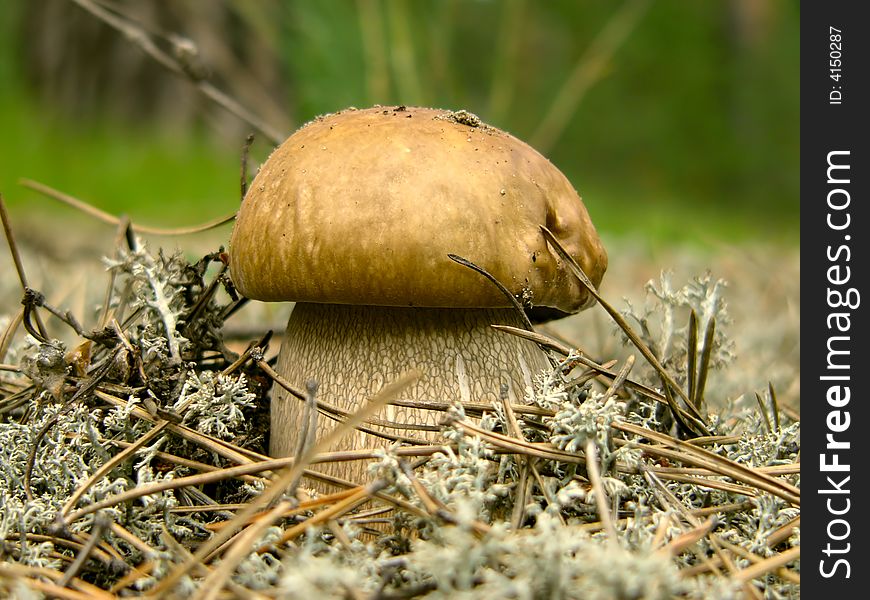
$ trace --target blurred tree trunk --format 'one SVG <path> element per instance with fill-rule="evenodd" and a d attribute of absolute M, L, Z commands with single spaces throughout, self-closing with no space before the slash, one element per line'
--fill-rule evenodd
<path fill-rule="evenodd" d="M 138 123 L 146 120 L 172 127 L 188 128 L 203 122 L 216 129 L 219 134 L 237 140 L 252 129 L 199 94 L 192 83 L 169 72 L 121 34 L 68 0 L 26 1 L 23 13 L 22 58 L 29 83 L 40 99 L 73 118 L 83 119 L 106 114 Z M 208 79 L 275 127 L 284 130 L 293 129 L 284 70 L 277 52 L 278 20 L 270 17 L 277 11 L 273 0 L 254 3 L 230 0 L 211 1 L 189 0 L 120 0 L 101 4 L 139 23 L 162 49 L 172 51 L 171 36 L 180 36 L 193 42 Z"/>

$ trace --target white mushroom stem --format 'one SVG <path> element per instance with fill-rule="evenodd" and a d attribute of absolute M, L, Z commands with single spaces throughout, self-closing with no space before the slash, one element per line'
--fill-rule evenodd
<path fill-rule="evenodd" d="M 491 323 L 523 327 L 521 317 L 512 309 L 407 308 L 297 303 L 290 317 L 278 362 L 278 373 L 302 390 L 309 379 L 318 381 L 317 400 L 352 413 L 387 384 L 409 369 L 419 369 L 424 375 L 415 386 L 406 391 L 402 399 L 417 402 L 488 402 L 498 400 L 501 386 L 507 384 L 510 402 L 521 404 L 534 377 L 549 366 L 545 355 L 535 344 L 493 329 Z M 297 447 L 304 410 L 303 402 L 275 385 L 272 402 L 270 454 L 274 456 L 290 456 Z M 444 414 L 438 411 L 388 405 L 378 419 L 405 424 L 437 425 Z M 318 465 L 318 470 L 334 476 L 361 482 L 366 480 L 365 462 Z M 345 437 L 333 450 L 361 449 L 388 445 L 388 441 L 364 432 L 356 432 Z M 438 433 L 379 427 L 372 427 L 391 434 L 422 439 L 438 439 Z M 322 414 L 318 419 L 318 439 L 336 425 L 334 420 Z"/>

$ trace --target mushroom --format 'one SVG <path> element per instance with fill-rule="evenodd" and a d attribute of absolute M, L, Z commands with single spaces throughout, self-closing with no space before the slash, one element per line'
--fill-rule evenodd
<path fill-rule="evenodd" d="M 492 329 L 492 323 L 524 327 L 525 319 L 498 288 L 478 273 L 449 259 L 448 254 L 458 255 L 485 269 L 541 319 L 574 313 L 595 301 L 547 245 L 540 226 L 546 226 L 598 286 L 606 268 L 607 256 L 581 199 L 565 176 L 547 159 L 516 137 L 483 123 L 472 113 L 400 106 L 393 108 L 350 109 L 317 118 L 294 133 L 269 156 L 254 179 L 239 211 L 230 242 L 230 271 L 233 282 L 244 295 L 262 301 L 295 301 L 278 357 L 277 372 L 301 390 L 310 379 L 318 382 L 317 400 L 351 413 L 403 372 L 413 368 L 424 374 L 402 397 L 419 403 L 488 402 L 498 399 L 504 384 L 513 403 L 521 403 L 536 374 L 549 367 L 546 355 L 535 343 Z M 304 404 L 276 384 L 271 405 L 270 454 L 284 457 L 295 452 Z M 437 411 L 388 405 L 377 418 L 401 424 L 436 425 L 442 415 Z M 356 432 L 345 437 L 334 450 L 382 446 L 388 443 L 369 433 Z M 363 478 L 365 465 L 358 463 L 320 465 L 327 474 L 353 480 Z M 438 434 L 379 426 L 371 428 L 397 436 L 431 439 Z M 331 418 L 318 419 L 318 437 L 335 425 Z"/>

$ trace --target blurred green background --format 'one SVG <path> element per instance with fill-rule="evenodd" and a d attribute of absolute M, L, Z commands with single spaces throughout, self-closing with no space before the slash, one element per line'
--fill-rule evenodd
<path fill-rule="evenodd" d="M 606 235 L 636 234 L 658 242 L 771 240 L 795 246 L 799 241 L 799 2 L 792 0 L 629 0 L 623 3 L 586 0 L 470 0 L 172 1 L 144 0 L 104 3 L 142 24 L 158 47 L 170 51 L 197 46 L 196 70 L 284 134 L 319 114 L 353 106 L 400 103 L 467 110 L 533 144 L 566 173 L 582 195 L 598 228 Z M 232 212 L 239 203 L 239 162 L 244 139 L 252 128 L 199 94 L 190 82 L 165 70 L 119 34 L 69 0 L 5 0 L 0 19 L 0 189 L 14 215 L 46 210 L 62 216 L 70 211 L 17 184 L 20 178 L 32 178 L 114 213 L 125 213 L 143 223 L 165 226 L 193 224 Z M 254 165 L 268 156 L 271 143 L 259 134 L 250 153 Z"/>

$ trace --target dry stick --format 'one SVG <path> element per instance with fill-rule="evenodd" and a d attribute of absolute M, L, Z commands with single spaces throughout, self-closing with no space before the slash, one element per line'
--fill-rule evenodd
<path fill-rule="evenodd" d="M 446 402 L 423 402 L 407 400 L 393 400 L 389 404 L 407 408 L 415 408 L 431 410 L 441 412 L 448 412 L 454 404 Z M 554 416 L 555 412 L 552 410 L 533 405 L 522 405 L 512 404 L 511 406 L 513 411 L 518 414 L 547 417 L 545 416 Z M 463 402 L 463 408 L 467 414 L 475 414 L 492 411 L 492 405 L 487 403 L 477 402 Z"/>
<path fill-rule="evenodd" d="M 629 355 L 624 364 L 617 374 L 617 375 L 612 381 L 610 385 L 603 394 L 603 398 L 606 400 L 612 396 L 616 395 L 627 379 L 630 372 L 634 365 L 636 359 L 634 355 Z"/>
<path fill-rule="evenodd" d="M 737 580 L 744 583 L 761 576 L 800 558 L 800 547 L 797 546 L 739 571 L 732 576 Z"/>
<path fill-rule="evenodd" d="M 529 471 L 536 481 L 546 501 L 550 505 L 554 504 L 554 500 L 548 488 L 544 483 L 533 457 L 524 456 L 520 461 L 521 466 L 516 489 L 517 493 L 511 520 L 511 524 L 514 530 L 518 530 L 524 519 L 526 494 L 531 489 L 528 480 Z M 524 442 L 528 442 L 519 426 L 514 412 L 508 399 L 507 386 L 503 385 L 501 391 L 500 398 L 508 423 L 508 429 L 515 437 Z M 566 525 L 566 521 L 559 510 L 557 514 L 561 524 Z"/>
<path fill-rule="evenodd" d="M 417 494 L 427 511 L 432 516 L 437 517 L 450 524 L 457 524 L 459 521 L 443 501 L 433 496 L 422 484 L 413 472 L 419 465 L 413 466 L 402 460 L 399 465 L 404 475 L 408 478 Z M 478 520 L 472 520 L 470 524 L 471 528 L 476 536 L 480 537 L 488 533 L 491 529 L 490 525 Z"/>
<path fill-rule="evenodd" d="M 560 450 L 547 443 L 536 443 L 524 442 L 503 434 L 486 430 L 465 419 L 458 419 L 450 423 L 479 437 L 495 446 L 513 453 L 569 463 L 576 463 L 581 464 L 585 463 L 585 458 L 579 455 Z"/>
<path fill-rule="evenodd" d="M 25 292 L 29 287 L 18 249 L 15 241 L 5 203 L 1 192 L 0 195 L 0 219 L 2 223 L 5 235 L 23 292 Z M 47 339 L 48 335 L 45 327 L 39 316 L 38 312 L 34 311 L 34 315 L 39 332 L 43 338 Z"/>
<path fill-rule="evenodd" d="M 244 532 L 237 536 L 235 542 L 221 562 L 205 579 L 199 587 L 196 593 L 192 596 L 193 600 L 211 600 L 217 597 L 237 566 L 249 554 L 251 546 L 261 537 L 264 532 L 274 521 L 278 520 L 286 509 L 292 506 L 292 501 L 285 500 L 280 502 L 275 506 L 259 521 L 248 527 Z"/>
<path fill-rule="evenodd" d="M 536 332 L 528 332 L 515 327 L 500 325 L 491 325 L 491 327 L 535 342 L 541 345 L 554 350 L 567 357 L 571 355 L 572 349 L 553 339 Z M 626 379 L 625 386 L 637 392 L 654 401 L 667 404 L 667 399 L 664 395 L 645 385 L 631 379 Z M 572 359 L 610 379 L 616 378 L 616 374 L 605 365 L 601 365 L 582 355 L 573 354 Z M 687 412 L 679 407 L 675 407 L 684 418 L 692 418 Z M 514 406 L 515 410 L 521 411 L 524 409 Z"/>
<path fill-rule="evenodd" d="M 755 565 L 767 560 L 763 557 L 753 553 L 738 545 L 722 539 L 717 536 L 713 536 L 710 540 L 714 540 L 718 543 L 725 549 Z M 709 565 L 695 565 L 691 567 L 684 568 L 681 572 L 687 576 L 693 576 L 714 570 L 710 566 L 719 566 L 722 562 L 721 557 L 715 557 Z M 771 543 L 769 535 L 768 537 L 767 544 L 771 549 L 775 544 Z M 778 576 L 782 577 L 787 574 L 782 573 L 783 569 L 779 568 Z M 737 568 L 732 568 L 733 573 L 737 571 Z"/>
<path fill-rule="evenodd" d="M 351 510 L 369 499 L 384 486 L 383 482 L 379 485 L 359 486 L 358 490 L 322 510 L 306 520 L 287 529 L 275 543 L 271 542 L 258 548 L 257 552 L 262 554 L 273 548 L 291 541 L 303 533 L 309 528 L 323 522 L 337 518 Z M 267 520 L 270 515 L 266 515 Z"/>
<path fill-rule="evenodd" d="M 90 536 L 83 548 L 78 552 L 75 559 L 63 574 L 62 578 L 58 581 L 58 585 L 62 587 L 67 587 L 72 580 L 84 566 L 90 555 L 102 538 L 111 520 L 107 516 L 100 514 L 95 515 L 92 528 L 90 532 Z"/>
<path fill-rule="evenodd" d="M 797 506 L 800 506 L 800 490 L 791 484 L 721 456 L 704 448 L 695 446 L 663 434 L 624 422 L 617 422 L 610 425 L 616 429 L 652 440 L 685 451 L 684 462 L 693 458 L 692 462 L 699 460 L 710 465 L 708 468 L 738 481 L 742 481 L 769 492 Z"/>
<path fill-rule="evenodd" d="M 104 464 L 86 481 L 75 490 L 58 514 L 58 518 L 64 518 L 75 506 L 84 493 L 119 464 L 137 452 L 137 451 L 161 432 L 169 425 L 169 421 L 162 421 L 124 450 L 113 457 Z"/>
<path fill-rule="evenodd" d="M 237 360 L 223 370 L 221 374 L 225 376 L 229 375 L 239 368 L 252 358 L 252 356 L 255 351 L 259 352 L 259 356 L 262 356 L 263 352 L 268 346 L 270 340 L 273 335 L 273 331 L 269 330 L 258 340 L 249 344 L 245 351 L 241 354 Z"/>
<path fill-rule="evenodd" d="M 29 323 L 29 314 L 37 314 L 35 308 L 43 308 L 58 319 L 72 328 L 79 337 L 86 337 L 86 334 L 72 313 L 68 310 L 63 312 L 49 304 L 46 300 L 44 294 L 29 287 L 25 288 L 24 297 L 22 301 L 25 307 L 24 323 L 26 327 Z"/>
<path fill-rule="evenodd" d="M 517 493 L 514 499 L 514 506 L 511 519 L 511 525 L 514 530 L 518 530 L 525 518 L 525 509 L 529 472 L 533 464 L 533 459 L 529 458 L 519 460 L 519 470 L 516 491 Z M 500 398 L 509 430 L 513 435 L 526 441 L 510 403 L 507 393 L 507 386 L 502 384 Z"/>
<path fill-rule="evenodd" d="M 633 330 L 621 314 L 603 299 L 595 286 L 572 256 L 568 253 L 552 233 L 546 227 L 540 226 L 546 239 L 556 251 L 560 258 L 566 262 L 578 279 L 618 325 L 622 329 L 648 362 L 658 371 L 663 380 L 677 392 L 685 402 L 694 419 L 695 424 L 702 429 L 705 435 L 710 435 L 705 426 L 701 415 L 682 389 L 665 369 L 653 353 Z"/>
<path fill-rule="evenodd" d="M 677 556 L 703 538 L 709 535 L 718 523 L 716 519 L 711 517 L 693 529 L 673 539 L 667 544 L 658 549 L 659 552 L 666 553 L 673 557 Z"/>
<path fill-rule="evenodd" d="M 147 577 L 153 570 L 156 566 L 155 560 L 144 560 L 135 566 L 131 566 L 129 572 L 117 581 L 109 588 L 109 592 L 117 595 L 121 590 L 126 588 L 138 580 Z M 111 527 L 112 533 L 129 543 L 132 547 L 136 548 L 145 556 L 152 556 L 156 554 L 155 550 L 124 528 L 112 522 Z"/>
<path fill-rule="evenodd" d="M 197 298 L 189 313 L 184 317 L 186 322 L 183 332 L 186 335 L 193 323 L 198 319 L 200 315 L 214 295 L 224 275 L 228 268 L 228 264 L 221 262 L 219 269 L 213 278 Z"/>
<path fill-rule="evenodd" d="M 448 254 L 447 257 L 461 265 L 471 269 L 484 277 L 496 286 L 511 303 L 521 316 L 522 320 L 528 331 L 535 331 L 523 307 L 519 301 L 498 279 L 483 268 L 477 265 L 469 260 L 454 254 Z"/>
<path fill-rule="evenodd" d="M 273 459 L 267 459 L 225 468 L 215 468 L 210 471 L 138 486 L 77 510 L 67 517 L 70 524 L 91 513 L 142 497 L 168 490 L 192 486 L 199 486 L 234 478 L 242 477 L 293 466 L 297 462 L 293 456 Z M 360 460 L 369 460 L 379 457 L 375 449 L 353 451 L 321 452 L 314 455 L 310 462 L 315 463 Z M 433 445 L 425 447 L 410 447 L 397 449 L 396 454 L 400 456 L 427 456 L 444 451 L 445 445 Z M 354 487 L 350 483 L 306 470 L 306 475 L 325 480 L 329 483 Z"/>
<path fill-rule="evenodd" d="M 9 322 L 0 339 L 0 363 L 4 360 L 16 332 L 22 321 L 24 313 L 24 309 L 22 306 L 12 318 Z"/>
<path fill-rule="evenodd" d="M 191 559 L 180 565 L 169 574 L 152 590 L 152 594 L 160 595 L 174 588 L 180 578 L 189 572 L 196 564 L 229 539 L 244 526 L 248 519 L 263 507 L 271 504 L 283 494 L 288 484 L 296 478 L 297 474 L 303 470 L 315 455 L 330 447 L 368 417 L 417 380 L 422 375 L 417 371 L 411 371 L 402 375 L 395 381 L 387 385 L 347 421 L 339 425 L 323 438 L 303 456 L 304 460 L 296 462 L 291 466 L 285 467 L 267 488 L 232 519 L 228 525 L 209 540 L 201 545 Z"/>
<path fill-rule="evenodd" d="M 249 450 L 237 447 L 228 442 L 211 437 L 194 430 L 187 426 L 171 423 L 168 427 L 170 431 L 189 441 L 201 446 L 237 464 L 247 464 L 255 460 L 265 459 L 266 457 Z M 129 402 L 99 389 L 93 393 L 99 398 L 108 402 L 113 405 L 127 408 Z M 134 407 L 130 414 L 151 423 L 157 423 L 163 420 L 141 407 Z"/>
<path fill-rule="evenodd" d="M 693 512 L 687 510 L 673 494 L 650 469 L 641 467 L 643 476 L 649 485 L 654 495 L 659 501 L 663 508 L 671 507 L 675 514 L 681 515 L 683 519 L 694 527 L 698 527 L 700 522 Z M 735 567 L 724 552 L 714 536 L 708 536 L 714 551 L 722 562 L 733 572 Z M 718 574 L 720 573 L 716 564 L 704 553 L 695 552 L 701 563 L 707 565 L 710 570 Z"/>
<path fill-rule="evenodd" d="M 312 499 L 300 502 L 286 511 L 281 517 L 290 517 L 305 512 L 321 508 L 343 500 L 357 493 L 363 486 L 354 486 L 353 488 L 329 494 Z M 205 525 L 206 529 L 213 531 L 217 531 L 224 528 L 229 522 L 227 521 L 218 521 Z M 254 514 L 248 523 L 256 522 L 264 516 L 265 512 Z M 241 503 L 235 508 L 243 508 L 247 504 Z M 194 509 L 198 507 L 188 507 Z"/>
<path fill-rule="evenodd" d="M 114 314 L 115 310 L 112 306 L 112 300 L 118 271 L 115 269 L 108 269 L 109 278 L 103 301 L 103 305 L 100 316 L 98 320 L 98 329 L 102 329 L 106 327 L 112 317 L 114 321 Z M 129 244 L 131 224 L 129 217 L 124 214 L 119 220 L 116 230 L 116 234 L 113 246 L 116 256 L 120 256 L 120 248 L 122 239 L 127 239 Z"/>
<path fill-rule="evenodd" d="M 94 585 L 83 580 L 76 578 L 71 582 L 79 591 L 61 587 L 53 583 L 47 583 L 41 579 L 48 579 L 55 580 L 63 576 L 59 571 L 45 567 L 34 567 L 8 562 L 0 562 L 0 581 L 13 580 L 19 578 L 26 580 L 28 586 L 39 591 L 43 591 L 48 597 L 66 598 L 77 600 L 117 600 L 117 598 Z"/>
<path fill-rule="evenodd" d="M 28 179 L 20 179 L 19 184 L 72 207 L 110 225 L 123 226 L 125 217 L 117 217 L 101 210 L 83 201 L 41 183 Z M 159 228 L 140 225 L 130 225 L 134 232 L 154 235 L 169 236 L 194 234 L 216 228 L 235 219 L 236 212 L 200 225 L 183 228 Z"/>
<path fill-rule="evenodd" d="M 594 492 L 594 496 L 598 513 L 606 531 L 608 540 L 612 546 L 618 547 L 618 539 L 612 516 L 608 505 L 607 498 L 603 485 L 598 467 L 597 454 L 597 449 L 594 441 L 590 438 L 586 443 L 585 448 L 587 473 Z"/>
<path fill-rule="evenodd" d="M 85 533 L 71 535 L 67 538 L 56 535 L 46 535 L 30 533 L 26 533 L 23 535 L 28 541 L 43 542 L 50 542 L 54 545 L 68 548 L 77 551 L 81 551 L 86 545 L 91 536 Z M 99 561 L 105 566 L 112 568 L 114 561 L 123 562 L 123 557 L 112 547 L 107 544 L 103 546 L 97 546 L 90 550 L 94 559 Z M 71 562 L 71 559 L 65 555 L 61 559 Z"/>
<path fill-rule="evenodd" d="M 764 401 L 759 393 L 755 391 L 755 398 L 757 402 L 759 414 L 760 414 L 763 420 L 767 433 L 771 433 L 772 427 L 770 420 L 767 413 L 767 408 L 764 403 Z"/>
<path fill-rule="evenodd" d="M 110 12 L 90 0 L 71 0 L 76 4 L 121 33 L 153 59 L 174 74 L 189 80 L 201 93 L 237 117 L 246 122 L 265 135 L 273 144 L 278 145 L 288 136 L 276 130 L 237 101 L 205 80 L 196 77 L 177 59 L 160 49 L 141 25 Z"/>
<path fill-rule="evenodd" d="M 566 382 L 565 387 L 565 391 L 573 390 L 574 388 L 582 386 L 588 382 L 601 376 L 601 373 L 594 369 L 587 369 L 578 376 Z M 614 359 L 601 364 L 603 368 L 609 369 L 618 363 L 618 360 Z"/>
<path fill-rule="evenodd" d="M 308 380 L 306 383 L 306 397 L 304 409 L 302 416 L 302 428 L 294 456 L 297 461 L 301 462 L 303 458 L 315 445 L 317 436 L 318 410 L 318 404 L 316 396 L 319 386 L 319 382 L 315 380 Z M 296 478 L 289 483 L 285 495 L 295 496 L 298 484 L 304 474 L 300 471 Z"/>

